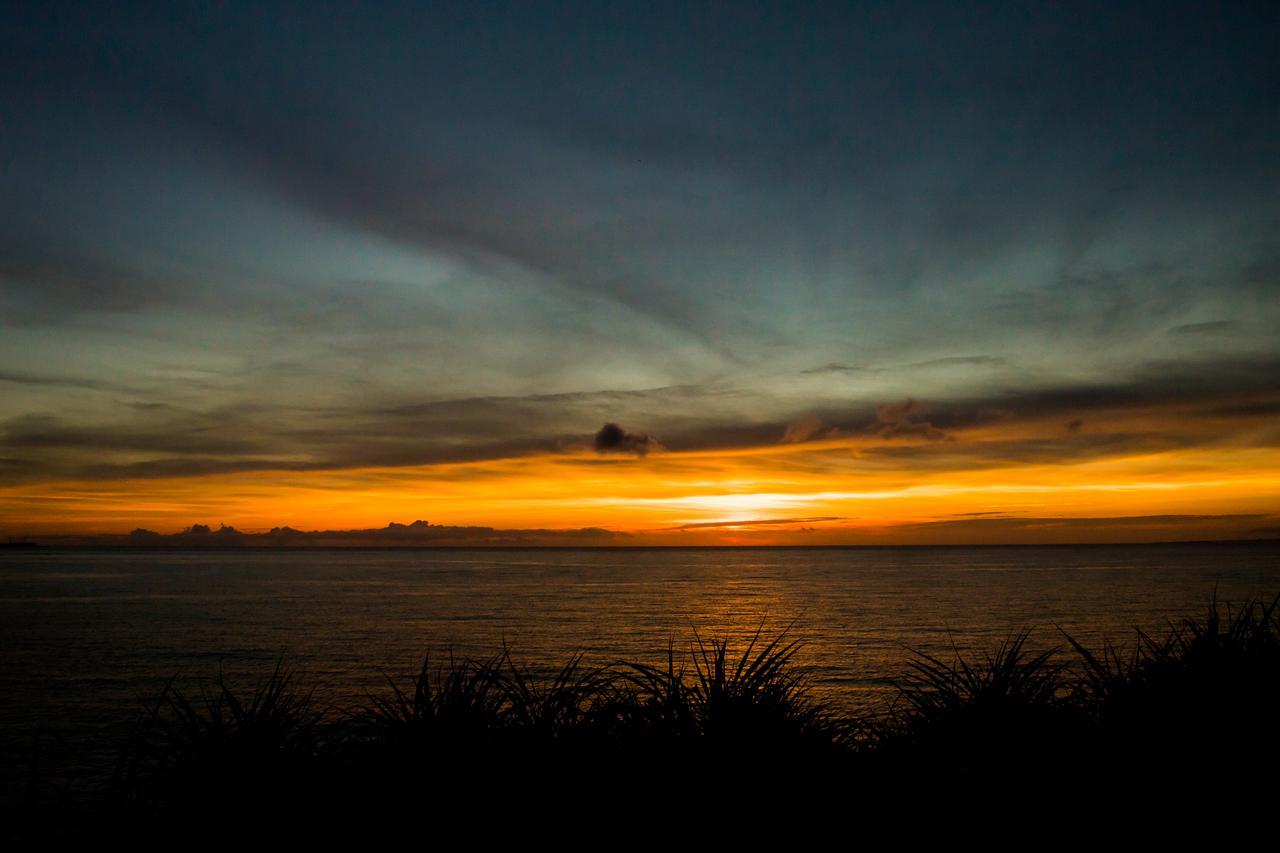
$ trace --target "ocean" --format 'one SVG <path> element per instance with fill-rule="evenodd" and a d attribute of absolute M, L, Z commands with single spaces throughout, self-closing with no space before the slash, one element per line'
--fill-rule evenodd
<path fill-rule="evenodd" d="M 1131 646 L 1139 629 L 1161 634 L 1170 620 L 1204 612 L 1215 595 L 1224 604 L 1280 594 L 1280 545 L 1263 543 L 1138 546 L 639 550 L 437 550 L 159 551 L 18 549 L 0 552 L 0 748 L 5 803 L 20 800 L 37 757 L 45 774 L 100 781 L 130 723 L 171 676 L 192 692 L 221 672 L 231 683 L 251 687 L 283 660 L 320 702 L 340 710 L 416 671 L 425 655 L 483 656 L 507 647 L 517 662 L 543 670 L 580 651 L 591 662 L 664 660 L 670 644 L 683 650 L 698 636 L 745 643 L 759 630 L 768 639 L 785 630 L 805 643 L 797 656 L 820 698 L 853 712 L 883 708 L 895 696 L 891 680 L 915 651 L 944 656 L 989 650 L 1015 631 L 1030 629 L 1036 647 L 1065 646 L 1063 631 L 1094 648 L 1105 640 Z"/>

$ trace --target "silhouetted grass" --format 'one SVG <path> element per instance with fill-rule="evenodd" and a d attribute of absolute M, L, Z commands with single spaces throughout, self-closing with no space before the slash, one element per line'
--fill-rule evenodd
<path fill-rule="evenodd" d="M 370 697 L 367 705 L 356 712 L 351 719 L 362 737 L 391 749 L 415 750 L 450 742 L 473 744 L 487 739 L 504 724 L 504 694 L 500 672 L 502 657 L 482 661 L 456 661 L 451 654 L 446 664 L 432 668 L 429 654 L 407 693 L 392 679 L 388 679 L 390 690 L 388 695 Z"/>
<path fill-rule="evenodd" d="M 1257 766 L 1276 767 L 1280 704 L 1280 620 L 1273 600 L 1223 612 L 1215 602 L 1202 618 L 1183 620 L 1159 640 L 1143 634 L 1128 653 L 1108 644 L 1095 654 L 1067 636 L 1068 648 L 1030 649 L 1031 633 L 1019 632 L 986 655 L 942 657 L 915 652 L 897 683 L 899 698 L 890 712 L 870 723 L 841 716 L 814 699 L 796 655 L 802 646 L 784 633 L 767 640 L 760 631 L 741 648 L 697 637 L 684 654 L 670 646 L 664 665 L 627 662 L 593 668 L 579 654 L 544 676 L 516 664 L 507 651 L 485 660 L 426 659 L 409 684 L 394 682 L 352 712 L 321 714 L 281 666 L 260 689 L 243 698 L 223 682 L 194 702 L 167 684 L 126 749 L 114 807 L 130 831 L 176 826 L 212 809 L 238 825 L 250 820 L 285 821 L 289 815 L 328 813 L 392 820 L 429 802 L 442 813 L 475 815 L 490 807 L 531 816 L 560 808 L 633 809 L 647 797 L 718 796 L 727 808 L 742 788 L 779 792 L 802 781 L 836 793 L 874 790 L 986 790 L 971 782 L 1023 786 L 1159 785 L 1174 771 L 1191 780 Z"/>
<path fill-rule="evenodd" d="M 1025 646 L 1031 632 L 1024 630 L 1005 641 L 992 653 L 988 653 L 979 661 L 971 663 L 958 654 L 948 663 L 922 652 L 916 652 L 908 664 L 909 674 L 898 682 L 898 689 L 910 708 L 909 721 L 916 725 L 930 725 L 962 713 L 996 714 L 1020 713 L 1029 708 L 1051 707 L 1059 697 L 1063 665 L 1052 661 L 1057 650 L 1048 650 L 1032 656 L 1027 653 Z"/>
<path fill-rule="evenodd" d="M 950 662 L 921 652 L 914 652 L 906 675 L 897 681 L 900 701 L 885 721 L 874 747 L 902 761 L 921 762 L 959 774 L 981 773 L 997 767 L 1023 770 L 1057 760 L 1061 750 L 1071 747 L 1078 738 L 1081 717 L 1070 698 L 1072 693 L 1065 680 L 1065 664 L 1058 661 L 1058 650 L 1052 649 L 1033 654 L 1026 649 L 1030 631 L 1021 631 L 978 659 L 967 660 L 957 653 Z"/>
<path fill-rule="evenodd" d="M 201 820 L 210 803 L 234 809 L 240 820 L 267 819 L 282 789 L 305 796 L 324 751 L 337 728 L 313 704 L 310 692 L 295 689 L 292 673 L 279 664 L 269 678 L 250 694 L 239 694 L 220 675 L 212 687 L 194 698 L 184 694 L 170 679 L 133 732 L 118 769 L 113 792 L 116 808 L 130 814 L 135 822 L 142 817 L 170 826 Z"/>
<path fill-rule="evenodd" d="M 1096 655 L 1068 637 L 1084 665 L 1078 692 L 1080 705 L 1098 728 L 1098 740 L 1109 753 L 1158 772 L 1214 774 L 1248 762 L 1273 768 L 1280 755 L 1280 615 L 1277 611 L 1278 598 L 1268 602 L 1252 601 L 1237 609 L 1226 608 L 1225 616 L 1215 600 L 1200 620 L 1189 618 L 1172 625 L 1161 640 L 1139 633 L 1139 644 L 1126 656 L 1109 643 Z"/>

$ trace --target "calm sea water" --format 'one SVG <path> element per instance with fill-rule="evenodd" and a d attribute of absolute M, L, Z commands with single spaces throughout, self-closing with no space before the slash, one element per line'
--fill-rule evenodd
<path fill-rule="evenodd" d="M 505 641 L 517 660 L 533 666 L 552 666 L 579 650 L 595 661 L 662 659 L 670 642 L 683 648 L 697 634 L 743 640 L 763 625 L 767 635 L 788 626 L 807 643 L 800 655 L 818 690 L 835 703 L 858 708 L 885 702 L 911 648 L 936 654 L 989 648 L 1020 628 L 1034 628 L 1041 645 L 1061 644 L 1059 627 L 1088 644 L 1132 641 L 1135 628 L 1160 631 L 1169 619 L 1203 611 L 1213 594 L 1228 602 L 1280 593 L 1280 546 L 1198 545 L 1114 547 L 619 551 L 320 551 L 154 552 L 49 550 L 0 552 L 0 745 L 6 800 L 19 794 L 39 734 L 42 753 L 79 766 L 102 765 L 114 751 L 122 729 L 170 675 L 192 683 L 224 671 L 230 680 L 252 685 L 283 656 L 324 703 L 347 704 L 416 669 L 425 651 L 452 648 L 460 656 L 491 654 Z"/>

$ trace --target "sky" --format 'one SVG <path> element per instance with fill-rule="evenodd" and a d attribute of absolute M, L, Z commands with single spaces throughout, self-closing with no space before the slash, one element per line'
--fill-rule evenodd
<path fill-rule="evenodd" d="M 197 523 L 241 529 L 365 530 L 414 521 L 614 544 L 804 544 L 1129 541 L 1280 536 L 1280 7 L 1273 3 L 335 4 L 310 3 L 4 4 L 0 42 L 0 536 L 176 532 Z"/>

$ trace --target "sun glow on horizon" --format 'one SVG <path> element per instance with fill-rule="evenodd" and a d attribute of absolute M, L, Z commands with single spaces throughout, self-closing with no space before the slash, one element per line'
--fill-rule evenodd
<path fill-rule="evenodd" d="M 251 532 L 286 525 L 297 528 L 343 530 L 381 527 L 393 519 L 424 518 L 435 524 L 522 530 L 606 529 L 635 542 L 725 544 L 747 540 L 761 544 L 828 544 L 867 541 L 1035 541 L 1125 538 L 1179 538 L 1247 536 L 1280 508 L 1280 464 L 1268 448 L 1214 447 L 1118 455 L 1067 463 L 954 463 L 945 457 L 964 447 L 943 447 L 924 465 L 889 466 L 864 454 L 867 442 L 846 440 L 697 452 L 668 452 L 641 457 L 564 453 L 410 467 L 299 471 L 264 471 L 109 482 L 70 482 L 11 487 L 0 490 L 0 514 L 8 531 L 20 533 L 123 533 L 140 526 L 168 533 L 196 522 L 223 523 Z"/>

